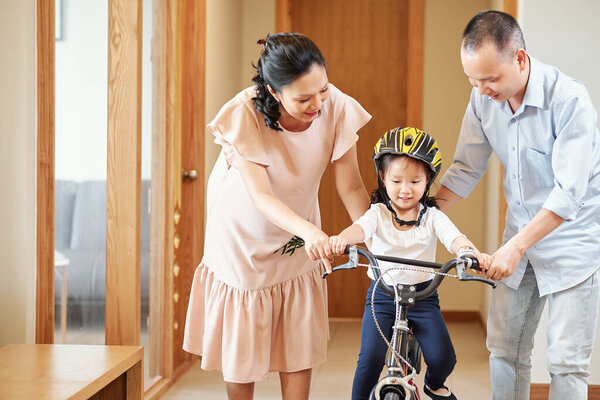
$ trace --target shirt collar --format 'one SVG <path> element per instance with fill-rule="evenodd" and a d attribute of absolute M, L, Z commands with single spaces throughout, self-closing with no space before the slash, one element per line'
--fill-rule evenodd
<path fill-rule="evenodd" d="M 526 106 L 535 106 L 533 107 L 543 108 L 544 104 L 544 95 L 543 80 L 544 82 L 543 72 L 540 63 L 534 58 L 528 55 L 530 63 L 530 71 L 527 86 L 523 100 L 523 105 Z"/>

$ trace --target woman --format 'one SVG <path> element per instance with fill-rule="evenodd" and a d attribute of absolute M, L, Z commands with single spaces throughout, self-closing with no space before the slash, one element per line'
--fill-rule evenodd
<path fill-rule="evenodd" d="M 222 371 L 229 399 L 252 399 L 255 382 L 265 379 L 270 371 L 280 372 L 283 399 L 308 399 L 312 367 L 325 361 L 328 332 L 326 286 L 320 276 L 323 268 L 330 270 L 332 257 L 327 235 L 321 231 L 318 198 L 320 180 L 329 162 L 333 163 L 337 190 L 351 218 L 355 220 L 367 210 L 369 202 L 358 168 L 355 145 L 358 138 L 356 132 L 370 119 L 370 115 L 354 100 L 329 83 L 324 59 L 316 45 L 308 38 L 299 34 L 280 33 L 259 41 L 264 47 L 256 68 L 255 85 L 239 93 L 223 107 L 208 127 L 223 148 L 211 174 L 208 185 L 206 238 L 204 257 L 194 276 L 187 316 L 183 349 L 202 356 L 202 369 Z"/>

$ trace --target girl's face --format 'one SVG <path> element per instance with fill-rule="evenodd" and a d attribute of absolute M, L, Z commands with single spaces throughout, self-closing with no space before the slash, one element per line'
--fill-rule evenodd
<path fill-rule="evenodd" d="M 427 182 L 428 176 L 426 166 L 421 162 L 406 156 L 401 156 L 393 159 L 388 166 L 383 178 L 383 182 L 388 196 L 391 200 L 396 213 L 400 215 L 406 214 L 414 209 L 418 214 L 419 201 L 423 196 L 427 187 Z M 414 217 L 409 214 L 409 219 Z"/>
<path fill-rule="evenodd" d="M 274 92 L 269 86 L 270 93 L 280 102 L 281 119 L 287 127 L 290 123 L 297 125 L 299 121 L 301 124 L 308 125 L 314 120 L 319 117 L 319 113 L 323 104 L 329 96 L 329 86 L 327 74 L 325 69 L 322 65 L 314 64 L 308 72 L 291 83 L 281 88 L 281 93 Z M 298 121 L 289 121 L 291 117 Z"/>

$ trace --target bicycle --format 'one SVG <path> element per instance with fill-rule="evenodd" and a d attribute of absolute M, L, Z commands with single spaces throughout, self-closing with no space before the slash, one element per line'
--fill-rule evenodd
<path fill-rule="evenodd" d="M 407 309 L 414 306 L 416 302 L 431 296 L 446 276 L 456 277 L 462 281 L 476 281 L 488 284 L 495 289 L 496 283 L 484 278 L 467 274 L 466 269 L 481 270 L 473 250 L 462 250 L 456 257 L 445 264 L 441 264 L 417 260 L 386 256 L 374 255 L 364 248 L 357 246 L 347 247 L 344 254 L 349 254 L 349 261 L 332 269 L 332 272 L 344 269 L 354 269 L 361 265 L 372 268 L 376 281 L 375 288 L 372 293 L 371 307 L 374 321 L 380 333 L 390 350 L 386 358 L 387 374 L 373 387 L 368 400 L 421 400 L 415 381 L 416 375 L 420 373 L 421 355 L 420 347 L 409 326 L 407 318 Z M 391 287 L 385 283 L 377 260 L 412 266 L 437 269 L 433 278 L 427 288 L 417 292 L 414 285 L 405 285 L 398 283 Z M 373 298 L 377 288 L 395 300 L 396 308 L 396 314 L 391 341 L 387 340 L 380 328 L 375 315 Z M 368 264 L 359 264 L 358 259 L 360 254 L 367 259 Z M 447 272 L 456 269 L 457 275 L 452 275 Z M 322 278 L 326 278 L 329 273 L 324 273 Z M 405 267 L 391 269 L 412 269 Z"/>

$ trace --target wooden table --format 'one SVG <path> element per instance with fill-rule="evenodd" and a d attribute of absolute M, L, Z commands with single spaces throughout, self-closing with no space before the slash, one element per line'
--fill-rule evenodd
<path fill-rule="evenodd" d="M 61 399 L 143 399 L 143 347 L 139 346 L 66 345 L 9 344 L 0 348 L 0 399 Z"/>

